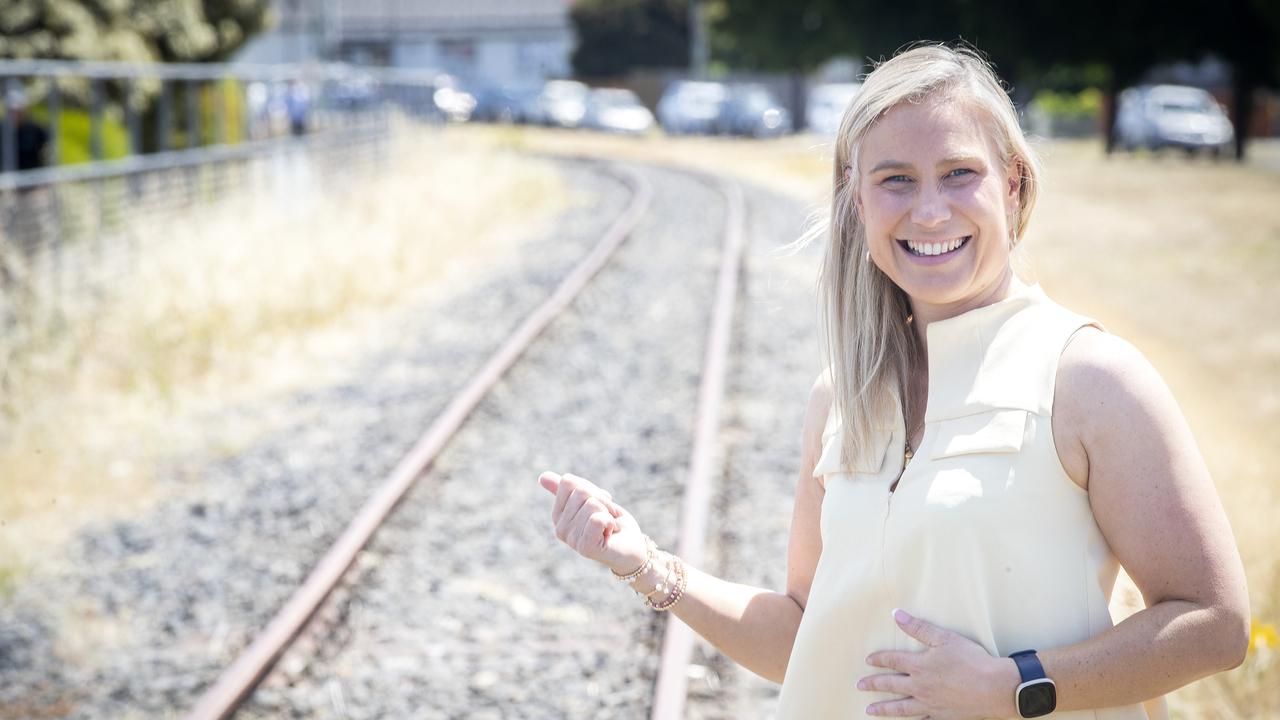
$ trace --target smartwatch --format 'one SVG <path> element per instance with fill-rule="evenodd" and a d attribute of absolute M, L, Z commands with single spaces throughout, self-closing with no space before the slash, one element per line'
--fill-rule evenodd
<path fill-rule="evenodd" d="M 1056 687 L 1054 682 L 1045 675 L 1043 667 L 1034 650 L 1023 650 L 1009 656 L 1017 665 L 1021 678 L 1021 682 L 1015 691 L 1015 701 L 1020 717 L 1025 718 L 1041 717 L 1054 711 L 1056 707 Z"/>

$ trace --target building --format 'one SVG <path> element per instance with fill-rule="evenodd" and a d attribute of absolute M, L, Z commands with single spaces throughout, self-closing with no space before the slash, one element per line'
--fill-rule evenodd
<path fill-rule="evenodd" d="M 250 42 L 235 60 L 253 63 L 294 63 L 324 59 L 379 66 L 439 69 L 465 78 L 505 84 L 522 84 L 571 75 L 570 56 L 576 42 L 569 16 L 569 0 L 276 0 L 277 27 Z"/>

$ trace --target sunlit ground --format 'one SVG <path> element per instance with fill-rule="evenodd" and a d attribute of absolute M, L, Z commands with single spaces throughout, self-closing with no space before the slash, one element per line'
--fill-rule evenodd
<path fill-rule="evenodd" d="M 285 224 L 268 208 L 247 201 L 215 214 L 192 214 L 183 225 L 163 228 L 175 248 L 149 256 L 130 290 L 84 312 L 98 321 L 76 325 L 61 339 L 6 337 L 0 344 L 0 359 L 9 375 L 0 430 L 0 592 L 35 564 L 56 561 L 58 543 L 84 521 L 139 509 L 157 498 L 153 469 L 167 456 L 188 451 L 233 451 L 244 438 L 203 436 L 201 419 L 223 405 L 321 382 L 331 364 L 378 323 L 428 290 L 446 286 L 452 267 L 476 273 L 501 260 L 506 244 L 545 225 L 569 202 L 549 166 L 523 153 L 591 154 L 677 164 L 743 177 L 820 209 L 831 170 L 828 142 L 807 135 L 768 142 L 654 137 L 639 139 L 513 127 L 455 127 L 405 146 L 383 178 L 341 206 L 325 209 L 305 224 Z M 1136 343 L 1165 375 L 1195 431 L 1234 525 L 1249 576 L 1256 638 L 1245 666 L 1178 692 L 1169 701 L 1176 718 L 1241 718 L 1280 715 L 1280 664 L 1273 660 L 1280 614 L 1279 524 L 1274 520 L 1280 507 L 1270 469 L 1280 456 L 1280 324 L 1275 319 L 1280 295 L 1280 143 L 1259 148 L 1259 159 L 1246 166 L 1169 156 L 1103 157 L 1096 142 L 1043 144 L 1047 176 L 1027 245 L 1033 272 L 1051 295 Z"/>

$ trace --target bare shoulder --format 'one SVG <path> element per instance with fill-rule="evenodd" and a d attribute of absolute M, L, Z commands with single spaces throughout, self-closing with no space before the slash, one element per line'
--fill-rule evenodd
<path fill-rule="evenodd" d="M 1165 432 L 1173 425 L 1183 425 L 1181 414 L 1167 386 L 1155 368 L 1139 350 L 1123 338 L 1091 327 L 1082 329 L 1073 336 L 1062 353 L 1058 367 L 1053 410 L 1053 434 L 1064 468 L 1077 484 L 1087 490 L 1091 456 L 1119 438 L 1132 437 L 1135 432 Z"/>
<path fill-rule="evenodd" d="M 809 397 L 807 414 L 820 413 L 824 420 L 829 411 L 833 398 L 833 389 L 830 369 L 828 368 L 818 375 L 811 388 Z"/>
<path fill-rule="evenodd" d="M 834 394 L 829 370 L 824 370 L 817 378 L 811 388 L 806 408 L 802 436 L 802 461 L 804 473 L 811 473 L 821 454 L 822 435 L 833 402 Z"/>

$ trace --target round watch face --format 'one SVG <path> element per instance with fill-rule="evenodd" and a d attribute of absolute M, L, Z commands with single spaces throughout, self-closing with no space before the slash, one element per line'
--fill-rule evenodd
<path fill-rule="evenodd" d="M 1017 697 L 1019 713 L 1022 717 L 1027 718 L 1039 717 L 1051 713 L 1056 707 L 1056 689 L 1054 683 L 1050 680 L 1046 678 L 1029 682 L 1020 687 Z"/>

